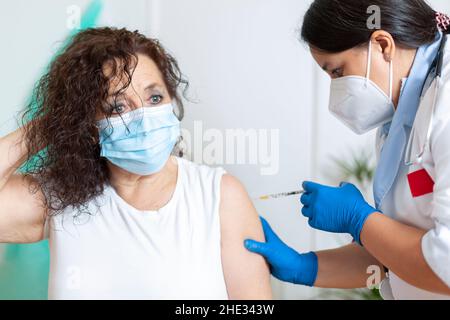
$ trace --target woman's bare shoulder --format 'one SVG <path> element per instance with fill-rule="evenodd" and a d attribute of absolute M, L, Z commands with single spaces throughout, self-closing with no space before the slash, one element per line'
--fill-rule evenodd
<path fill-rule="evenodd" d="M 246 239 L 252 238 L 260 241 L 264 241 L 264 236 L 259 216 L 243 184 L 236 178 L 226 173 L 222 178 L 221 185 L 221 199 L 220 203 L 222 256 L 222 260 L 227 287 L 231 299 L 270 299 L 272 296 L 270 284 L 270 274 L 267 264 L 261 256 L 248 252 L 245 248 L 243 244 Z"/>

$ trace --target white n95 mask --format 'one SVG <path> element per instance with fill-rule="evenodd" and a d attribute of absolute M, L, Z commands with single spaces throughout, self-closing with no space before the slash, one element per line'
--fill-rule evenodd
<path fill-rule="evenodd" d="M 394 105 L 392 100 L 393 82 L 393 66 L 391 60 L 389 66 L 389 97 L 370 79 L 372 46 L 371 40 L 369 43 L 367 69 L 366 77 L 354 76 L 348 76 L 332 80 L 329 107 L 330 112 L 357 134 L 364 134 L 391 121 L 394 115 L 395 111 Z"/>

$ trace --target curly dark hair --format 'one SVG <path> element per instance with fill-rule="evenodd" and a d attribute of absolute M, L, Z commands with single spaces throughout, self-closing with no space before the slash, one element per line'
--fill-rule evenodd
<path fill-rule="evenodd" d="M 100 109 L 107 119 L 112 113 L 104 108 L 109 92 L 110 81 L 117 76 L 125 76 L 125 85 L 116 94 L 123 92 L 130 84 L 138 54 L 145 54 L 154 61 L 161 73 L 169 94 L 177 106 L 177 116 L 181 120 L 184 114 L 183 103 L 180 92 L 185 93 L 189 84 L 183 77 L 176 61 L 163 47 L 158 40 L 149 38 L 136 31 L 105 27 L 87 29 L 74 35 L 62 52 L 53 60 L 47 72 L 36 85 L 33 94 L 33 100 L 24 111 L 22 119 L 25 132 L 24 137 L 28 152 L 23 174 L 32 176 L 36 187 L 44 192 L 45 207 L 49 209 L 49 216 L 60 213 L 69 206 L 82 211 L 87 208 L 87 202 L 103 193 L 105 183 L 109 183 L 109 171 L 104 158 L 100 157 L 99 135 L 95 117 Z M 107 75 L 103 72 L 104 63 L 113 63 L 113 71 Z"/>

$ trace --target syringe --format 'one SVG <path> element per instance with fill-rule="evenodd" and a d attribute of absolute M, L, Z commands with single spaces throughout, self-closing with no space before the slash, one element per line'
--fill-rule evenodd
<path fill-rule="evenodd" d="M 299 195 L 304 193 L 304 190 L 297 190 L 299 191 L 286 192 L 275 194 L 266 195 L 255 198 L 254 200 L 262 200 L 277 199 L 291 196 L 295 195 Z"/>

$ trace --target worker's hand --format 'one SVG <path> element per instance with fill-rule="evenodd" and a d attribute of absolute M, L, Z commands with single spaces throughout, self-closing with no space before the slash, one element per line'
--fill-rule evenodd
<path fill-rule="evenodd" d="M 301 196 L 300 200 L 303 205 L 302 214 L 309 219 L 309 225 L 316 229 L 336 233 L 348 233 L 352 235 L 355 241 L 361 244 L 360 239 L 360 234 L 364 224 L 369 215 L 378 211 L 370 206 L 364 199 L 362 194 L 353 184 L 347 183 L 343 183 L 338 187 L 331 187 L 318 184 L 311 182 L 304 182 L 303 186 L 305 193 Z"/>
<path fill-rule="evenodd" d="M 265 219 L 261 218 L 266 240 L 267 242 L 263 243 L 252 240 L 246 240 L 244 243 L 245 247 L 250 251 L 261 255 L 265 257 L 270 266 L 272 275 L 280 280 L 296 284 L 300 284 L 309 286 L 313 286 L 317 276 L 318 262 L 316 254 L 312 252 L 305 254 L 300 254 L 281 241 L 271 228 L 267 221 Z"/>

